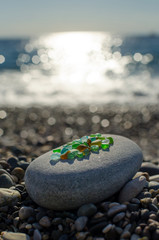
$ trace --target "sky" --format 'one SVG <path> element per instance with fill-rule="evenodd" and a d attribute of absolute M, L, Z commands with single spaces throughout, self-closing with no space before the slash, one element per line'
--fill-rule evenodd
<path fill-rule="evenodd" d="M 159 33 L 158 23 L 159 23 L 159 0 L 132 0 L 134 1 L 126 0 L 54 0 L 26 0 L 28 1 L 20 0 L 6 0 L 4 1 L 0 0 L 0 37 L 34 36 L 47 33 L 69 31 L 107 31 L 111 33 L 128 34 L 144 34 Z"/>

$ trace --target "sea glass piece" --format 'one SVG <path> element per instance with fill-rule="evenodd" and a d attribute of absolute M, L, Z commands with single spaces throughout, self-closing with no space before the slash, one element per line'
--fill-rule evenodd
<path fill-rule="evenodd" d="M 61 154 L 57 152 L 52 154 L 50 159 L 54 161 L 57 161 L 61 159 Z"/>
<path fill-rule="evenodd" d="M 72 149 L 72 145 L 64 145 L 66 146 L 62 148 L 61 153 L 62 154 L 66 153 L 67 151 Z"/>
<path fill-rule="evenodd" d="M 97 145 L 92 145 L 91 147 L 91 151 L 94 152 L 98 152 L 99 150 L 99 146 Z"/>
<path fill-rule="evenodd" d="M 95 136 L 97 137 L 101 137 L 101 134 L 100 133 L 96 133 Z"/>
<path fill-rule="evenodd" d="M 91 146 L 94 145 L 96 145 L 101 146 L 101 142 L 102 144 L 101 140 L 98 139 L 94 141 L 92 143 L 91 141 Z"/>
<path fill-rule="evenodd" d="M 80 142 L 84 143 L 87 142 L 88 136 L 85 136 L 81 138 L 80 141 Z"/>
<path fill-rule="evenodd" d="M 109 139 L 104 139 L 106 140 L 102 140 L 102 143 L 109 144 L 110 143 Z"/>
<path fill-rule="evenodd" d="M 57 153 L 55 152 L 59 153 L 61 152 L 61 151 L 60 147 L 59 149 L 55 149 L 54 148 L 53 153 Z"/>
<path fill-rule="evenodd" d="M 93 142 L 94 141 L 98 139 L 95 137 L 90 137 L 91 142 Z"/>
<path fill-rule="evenodd" d="M 100 137 L 97 138 L 101 140 L 103 140 L 101 141 L 105 140 L 105 137 L 100 136 Z"/>
<path fill-rule="evenodd" d="M 83 152 L 78 151 L 77 156 L 79 158 L 83 158 Z"/>
<path fill-rule="evenodd" d="M 88 138 L 87 141 L 88 146 L 92 145 L 91 144 L 91 139 Z"/>
<path fill-rule="evenodd" d="M 84 155 L 88 156 L 90 153 L 90 151 L 87 147 L 86 150 L 85 148 L 83 152 L 84 154 Z"/>
<path fill-rule="evenodd" d="M 69 160 L 70 159 L 74 159 L 77 155 L 79 151 L 75 149 L 74 149 L 70 150 L 70 151 L 67 156 Z"/>
<path fill-rule="evenodd" d="M 72 144 L 72 149 L 76 149 L 81 143 L 77 142 Z"/>
<path fill-rule="evenodd" d="M 103 143 L 102 142 L 101 147 L 103 150 L 109 149 L 109 144 Z"/>
<path fill-rule="evenodd" d="M 65 153 L 61 155 L 61 159 L 64 160 L 68 158 L 68 153 L 69 155 L 70 151 L 69 151 L 65 152 Z"/>
<path fill-rule="evenodd" d="M 114 141 L 112 137 L 107 137 L 108 140 L 109 138 L 109 143 L 112 144 L 114 143 Z"/>
<path fill-rule="evenodd" d="M 74 159 L 75 159 L 75 158 L 74 154 L 70 153 L 68 153 L 67 158 L 71 160 Z"/>
<path fill-rule="evenodd" d="M 90 137 L 96 137 L 96 135 L 95 134 L 91 134 Z"/>
<path fill-rule="evenodd" d="M 88 147 L 86 145 L 82 144 L 78 146 L 77 149 L 81 152 L 82 152 L 86 149 L 88 149 Z"/>

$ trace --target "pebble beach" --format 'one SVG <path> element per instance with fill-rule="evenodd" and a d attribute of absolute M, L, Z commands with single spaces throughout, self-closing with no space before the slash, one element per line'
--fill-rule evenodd
<path fill-rule="evenodd" d="M 22 239 L 45 240 L 49 239 L 58 240 L 113 240 L 117 239 L 144 240 L 154 240 L 159 239 L 159 169 L 158 165 L 159 159 L 159 138 L 158 134 L 159 128 L 159 118 L 158 105 L 145 105 L 135 106 L 126 104 L 122 105 L 115 104 L 99 105 L 90 104 L 92 105 L 81 105 L 72 107 L 68 106 L 44 107 L 31 107 L 25 108 L 1 107 L 0 112 L 0 201 L 0 225 L 1 239 Z M 97 132 L 121 135 L 129 138 L 139 145 L 143 152 L 144 160 L 141 168 L 132 181 L 129 182 L 129 187 L 125 188 L 109 198 L 96 204 L 90 203 L 70 211 L 55 211 L 40 207 L 31 200 L 25 188 L 24 174 L 27 168 L 31 162 L 42 154 L 67 142 L 85 135 Z M 125 199 L 121 204 L 119 196 L 123 195 L 128 196 L 130 191 L 132 194 L 130 199 Z"/>

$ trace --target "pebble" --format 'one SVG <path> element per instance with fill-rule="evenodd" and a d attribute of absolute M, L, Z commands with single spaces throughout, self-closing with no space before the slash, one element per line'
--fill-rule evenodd
<path fill-rule="evenodd" d="M 151 211 L 158 212 L 158 207 L 151 203 L 149 205 L 149 210 Z"/>
<path fill-rule="evenodd" d="M 159 188 L 159 182 L 155 181 L 150 181 L 148 184 L 148 188 L 151 189 L 158 190 Z"/>
<path fill-rule="evenodd" d="M 133 179 L 138 177 L 143 176 L 145 177 L 148 182 L 149 180 L 149 174 L 146 172 L 137 172 L 133 178 Z"/>
<path fill-rule="evenodd" d="M 11 178 L 11 176 L 10 178 L 7 174 L 3 174 L 1 175 L 0 176 L 0 188 L 9 188 L 13 186 L 14 184 L 14 183 Z"/>
<path fill-rule="evenodd" d="M 153 232 L 152 239 L 154 240 L 158 240 L 159 238 L 159 229 L 157 229 Z"/>
<path fill-rule="evenodd" d="M 141 150 L 136 143 L 125 137 L 109 134 L 110 138 L 112 136 L 114 140 L 114 144 L 111 146 L 109 151 L 100 150 L 99 154 L 91 153 L 87 158 L 85 157 L 80 161 L 76 159 L 74 160 L 55 161 L 51 160 L 52 150 L 44 154 L 31 162 L 25 173 L 25 183 L 27 191 L 32 199 L 39 205 L 54 210 L 68 210 L 77 208 L 87 203 L 97 203 L 111 196 L 122 188 L 125 183 L 131 179 L 138 170 L 140 168 L 143 158 Z M 102 135 L 107 137 L 109 135 Z"/>
<path fill-rule="evenodd" d="M 113 225 L 111 224 L 109 224 L 105 227 L 104 227 L 102 231 L 104 234 L 111 230 Z"/>
<path fill-rule="evenodd" d="M 125 212 L 121 212 L 117 214 L 116 214 L 114 218 L 113 217 L 113 222 L 116 223 L 123 219 L 125 216 Z"/>
<path fill-rule="evenodd" d="M 155 175 L 150 176 L 149 181 L 154 181 L 159 182 L 159 174 Z"/>
<path fill-rule="evenodd" d="M 5 231 L 1 233 L 2 237 L 3 240 L 30 240 L 30 237 L 27 235 L 23 233 L 20 233 L 8 232 Z"/>
<path fill-rule="evenodd" d="M 25 173 L 23 169 L 19 167 L 17 167 L 13 169 L 11 173 L 12 175 L 16 176 L 19 180 L 23 179 Z"/>
<path fill-rule="evenodd" d="M 80 216 L 82 217 L 78 217 L 75 222 L 75 226 L 76 230 L 80 232 L 81 231 L 84 229 L 87 223 L 88 219 L 88 217 L 84 216 Z"/>
<path fill-rule="evenodd" d="M 140 236 L 136 234 L 132 234 L 130 240 L 139 240 Z"/>
<path fill-rule="evenodd" d="M 126 211 L 127 207 L 125 204 L 122 204 L 114 206 L 108 210 L 107 215 L 109 217 L 111 217 L 120 212 Z"/>
<path fill-rule="evenodd" d="M 150 176 L 154 175 L 159 174 L 159 167 L 156 165 L 150 162 L 143 162 L 140 169 L 141 172 L 147 172 Z"/>
<path fill-rule="evenodd" d="M 49 218 L 50 217 L 45 216 L 41 218 L 39 222 L 39 223 L 42 227 L 46 227 L 47 228 L 51 226 L 51 222 Z"/>
<path fill-rule="evenodd" d="M 89 232 L 92 234 L 96 234 L 102 231 L 102 229 L 106 227 L 108 224 L 108 222 L 106 221 L 102 221 L 104 222 L 101 222 L 93 226 L 89 229 Z"/>
<path fill-rule="evenodd" d="M 7 162 L 8 161 L 3 160 L 0 160 L 0 164 L 3 168 L 4 169 L 9 169 L 9 165 L 10 166 Z"/>
<path fill-rule="evenodd" d="M 121 234 L 120 239 L 129 239 L 131 235 L 132 234 L 128 231 L 125 231 Z"/>
<path fill-rule="evenodd" d="M 120 203 L 127 202 L 125 201 L 130 201 L 130 200 L 138 195 L 147 184 L 146 178 L 143 176 L 136 178 L 132 180 L 127 183 L 126 184 L 121 190 L 119 194 L 119 198 L 118 199 Z"/>
<path fill-rule="evenodd" d="M 75 234 L 76 239 L 79 240 L 85 240 L 86 238 L 89 234 L 89 232 L 79 232 Z"/>
<path fill-rule="evenodd" d="M 8 205 L 6 206 L 14 205 L 19 199 L 20 201 L 21 196 L 19 192 L 18 191 L 4 188 L 0 188 L 0 207 Z"/>
<path fill-rule="evenodd" d="M 23 169 L 24 170 L 26 170 L 30 164 L 29 162 L 23 161 L 19 161 L 19 167 Z"/>
<path fill-rule="evenodd" d="M 63 236 L 62 234 L 58 240 L 69 240 L 68 235 L 67 234 L 63 234 Z"/>
<path fill-rule="evenodd" d="M 34 211 L 35 210 L 31 207 L 24 206 L 20 208 L 19 213 L 19 218 L 22 220 L 27 219 L 33 215 Z"/>
<path fill-rule="evenodd" d="M 35 229 L 33 235 L 33 240 L 41 240 L 42 239 L 40 231 L 37 229 Z"/>
<path fill-rule="evenodd" d="M 129 211 L 133 212 L 131 211 L 135 211 L 139 208 L 139 204 L 137 204 L 129 203 L 127 206 L 129 210 Z"/>
<path fill-rule="evenodd" d="M 7 161 L 10 166 L 11 166 L 11 170 L 12 170 L 17 167 L 19 166 L 19 162 L 18 158 L 12 157 L 10 157 Z"/>
<path fill-rule="evenodd" d="M 94 204 L 90 203 L 91 204 L 86 204 L 81 206 L 78 210 L 77 215 L 80 216 L 85 216 L 90 217 L 96 214 L 97 210 L 97 208 Z"/>
<path fill-rule="evenodd" d="M 140 212 L 141 216 L 140 214 L 141 218 L 142 219 L 147 220 L 149 217 L 149 210 L 147 209 L 141 209 L 141 214 Z"/>

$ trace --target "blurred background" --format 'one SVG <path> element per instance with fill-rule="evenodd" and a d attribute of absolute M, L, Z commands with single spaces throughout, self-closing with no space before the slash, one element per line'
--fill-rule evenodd
<path fill-rule="evenodd" d="M 0 25 L 0 146 L 0 153 L 3 158 L 12 154 L 26 155 L 30 158 L 35 157 L 58 145 L 75 138 L 95 132 L 120 134 L 131 138 L 141 146 L 146 161 L 159 162 L 158 136 L 159 126 L 158 104 L 159 98 L 159 31 L 158 27 L 159 17 L 158 13 L 159 3 L 155 0 L 150 1 L 146 0 L 137 1 L 115 0 L 109 1 L 105 0 L 69 1 L 45 0 L 21 2 L 17 0 L 13 2 L 6 0 L 1 4 Z"/>

